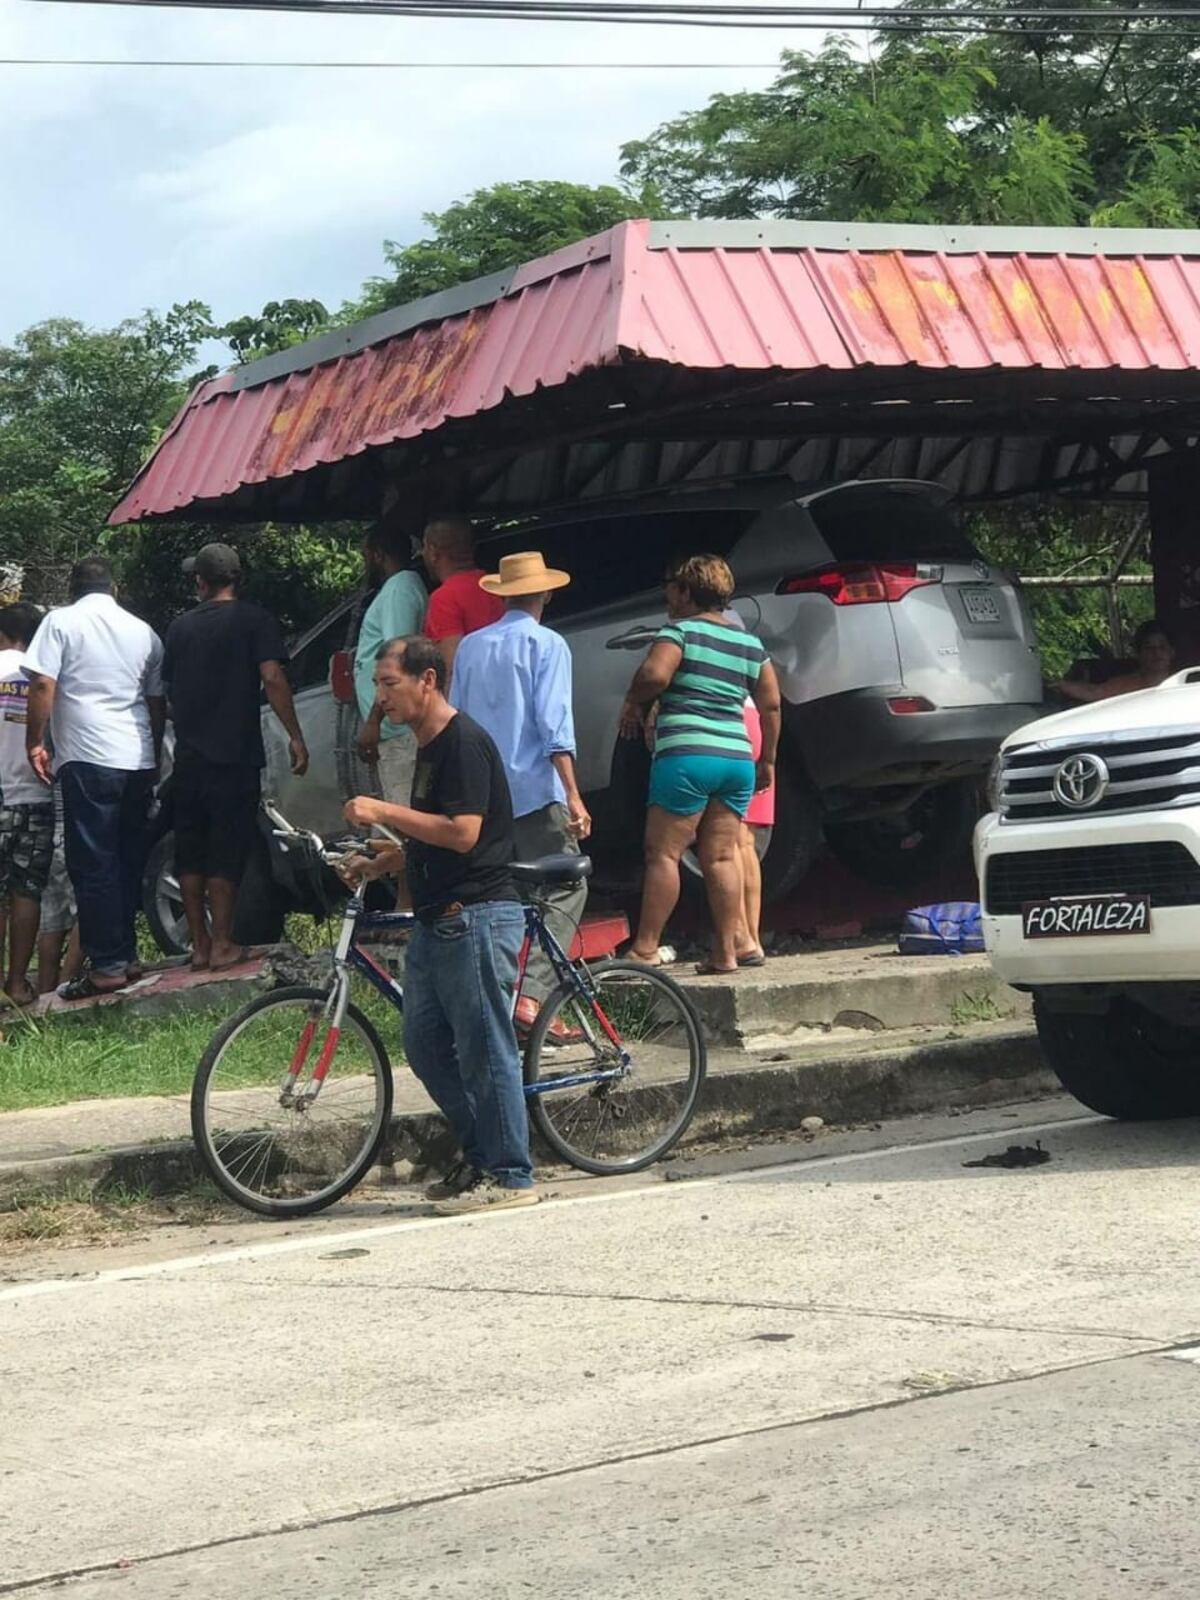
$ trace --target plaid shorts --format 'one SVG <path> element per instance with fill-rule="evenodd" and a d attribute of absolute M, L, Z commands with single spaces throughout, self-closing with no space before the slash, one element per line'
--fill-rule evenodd
<path fill-rule="evenodd" d="M 49 877 L 53 853 L 55 816 L 53 802 L 0 807 L 0 899 L 9 895 L 40 901 Z"/>

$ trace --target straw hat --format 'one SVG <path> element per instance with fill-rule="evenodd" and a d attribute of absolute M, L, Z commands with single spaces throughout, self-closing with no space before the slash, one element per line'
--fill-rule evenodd
<path fill-rule="evenodd" d="M 480 587 L 488 593 L 503 597 L 527 595 L 555 590 L 570 585 L 570 575 L 564 571 L 548 568 L 540 552 L 522 552 L 503 556 L 500 561 L 498 574 L 485 576 L 480 579 Z"/>

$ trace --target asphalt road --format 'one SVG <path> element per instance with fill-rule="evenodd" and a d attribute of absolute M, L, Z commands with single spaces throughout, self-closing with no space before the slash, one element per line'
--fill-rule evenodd
<path fill-rule="evenodd" d="M 1196 1123 L 1124 1128 L 1042 1105 L 935 1127 L 928 1124 L 778 1153 L 802 1158 L 748 1171 L 752 1151 L 693 1181 L 564 1186 L 564 1199 L 482 1221 L 356 1212 L 286 1235 L 255 1227 L 232 1245 L 155 1247 L 0 1286 L 0 1593 L 341 1599 L 347 1596 L 814 1596 L 837 1600 L 1195 1595 L 1200 1572 L 1195 1489 L 1200 1398 Z M 964 1161 L 1041 1137 L 1052 1162 L 1020 1171 L 964 1167 Z M 895 1147 L 888 1138 L 941 1131 L 949 1138 Z"/>

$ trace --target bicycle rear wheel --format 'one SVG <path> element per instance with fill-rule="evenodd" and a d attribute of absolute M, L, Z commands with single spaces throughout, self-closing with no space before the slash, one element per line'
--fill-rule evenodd
<path fill-rule="evenodd" d="M 526 1096 L 532 1123 L 554 1151 L 574 1167 L 597 1175 L 641 1170 L 666 1154 L 684 1133 L 694 1113 L 706 1069 L 706 1047 L 698 1014 L 680 987 L 660 970 L 636 962 L 615 960 L 590 968 L 595 1003 L 562 984 L 545 1001 L 533 1029 L 525 1057 Z M 549 1032 L 557 1021 L 572 1035 L 569 1042 L 554 1044 Z M 601 1024 L 595 1006 L 608 1019 L 619 1039 L 615 1044 Z M 623 1053 L 628 1056 L 628 1071 L 599 1081 L 594 1074 L 620 1072 Z"/>
<path fill-rule="evenodd" d="M 348 1005 L 340 1034 L 334 1037 L 324 1018 L 328 990 L 301 986 L 278 989 L 247 1004 L 214 1035 L 198 1067 L 192 1090 L 191 1115 L 194 1142 L 215 1182 L 234 1202 L 272 1218 L 305 1215 L 328 1206 L 352 1189 L 370 1168 L 390 1122 L 393 1096 L 392 1074 L 386 1051 L 374 1027 L 356 1006 Z M 315 1098 L 305 1094 L 323 1065 L 327 1069 Z"/>

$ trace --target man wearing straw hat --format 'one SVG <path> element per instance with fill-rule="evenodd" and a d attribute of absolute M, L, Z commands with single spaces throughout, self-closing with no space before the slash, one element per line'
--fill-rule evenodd
<path fill-rule="evenodd" d="M 463 638 L 457 649 L 449 700 L 489 732 L 501 755 L 512 795 L 517 860 L 532 860 L 552 853 L 579 852 L 579 842 L 590 835 L 591 821 L 576 782 L 571 653 L 562 637 L 542 624 L 542 616 L 553 592 L 571 583 L 568 573 L 547 567 L 541 552 L 524 552 L 501 557 L 499 573 L 479 578 L 481 589 L 504 600 L 505 612 L 499 621 Z M 547 923 L 564 950 L 569 951 L 586 905 L 586 882 L 582 881 L 539 891 L 548 904 Z M 544 954 L 533 952 L 514 1020 L 521 1031 L 530 1028 L 555 979 Z"/>

